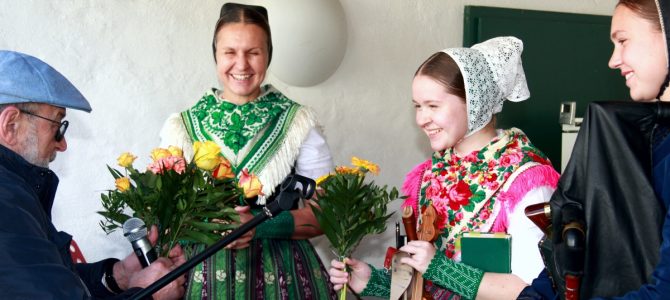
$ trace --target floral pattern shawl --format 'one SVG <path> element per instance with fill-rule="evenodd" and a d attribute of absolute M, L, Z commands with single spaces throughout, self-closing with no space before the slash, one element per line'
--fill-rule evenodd
<path fill-rule="evenodd" d="M 431 165 L 422 173 L 417 210 L 420 216 L 421 208 L 432 203 L 438 214 L 437 222 L 438 228 L 441 233 L 435 244 L 440 251 L 444 251 L 447 257 L 460 260 L 459 239 L 464 232 L 472 231 L 489 232 L 500 210 L 500 206 L 497 197 L 501 188 L 509 177 L 524 164 L 533 162 L 545 165 L 550 164 L 545 155 L 532 145 L 526 135 L 518 129 L 513 128 L 504 131 L 491 141 L 488 145 L 461 158 L 454 153 L 453 148 L 442 152 L 435 152 L 431 160 Z"/>

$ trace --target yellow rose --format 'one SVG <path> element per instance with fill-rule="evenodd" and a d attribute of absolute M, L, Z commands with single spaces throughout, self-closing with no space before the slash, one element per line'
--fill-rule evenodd
<path fill-rule="evenodd" d="M 324 175 L 319 177 L 319 178 L 316 179 L 316 185 L 321 185 L 321 184 L 332 176 L 333 175 L 329 173 L 329 174 Z"/>
<path fill-rule="evenodd" d="M 173 156 L 179 157 L 183 157 L 183 152 L 181 148 L 174 146 L 170 146 L 169 145 L 168 150 L 171 154 Z"/>
<path fill-rule="evenodd" d="M 352 157 L 352 164 L 357 167 L 366 169 L 367 170 L 376 175 L 379 175 L 379 166 L 369 161 L 356 157 Z"/>
<path fill-rule="evenodd" d="M 207 171 L 211 171 L 219 165 L 220 147 L 215 143 L 211 141 L 202 142 L 196 141 L 193 146 L 194 150 L 194 160 L 196 164 L 199 168 Z"/>
<path fill-rule="evenodd" d="M 126 168 L 130 167 L 134 161 L 137 157 L 128 152 L 124 152 L 117 158 L 117 162 L 119 166 Z"/>
<path fill-rule="evenodd" d="M 128 177 L 123 177 L 116 179 L 115 182 L 116 187 L 120 192 L 124 192 L 128 190 L 130 187 L 130 181 Z"/>
<path fill-rule="evenodd" d="M 234 178 L 235 176 L 230 163 L 227 159 L 221 156 L 220 157 L 220 161 L 219 165 L 215 168 L 212 174 L 213 177 L 217 179 Z"/>
<path fill-rule="evenodd" d="M 262 190 L 262 185 L 258 177 L 253 174 L 249 174 L 247 169 L 244 169 L 239 177 L 238 186 L 243 189 L 244 194 L 245 198 L 251 198 L 259 195 L 263 195 Z"/>
<path fill-rule="evenodd" d="M 161 148 L 156 148 L 151 151 L 151 157 L 153 161 L 157 161 L 161 159 L 161 158 L 165 158 L 171 156 L 172 154 L 167 149 Z"/>

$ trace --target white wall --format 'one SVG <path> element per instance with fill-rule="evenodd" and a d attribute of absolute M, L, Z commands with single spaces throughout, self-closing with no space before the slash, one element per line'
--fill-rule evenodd
<path fill-rule="evenodd" d="M 141 156 L 138 166 L 148 162 L 148 152 L 158 145 L 158 131 L 168 114 L 185 109 L 194 103 L 208 87 L 217 86 L 211 50 L 211 36 L 222 0 L 179 1 L 175 0 L 114 1 L 94 0 L 0 0 L 0 48 L 25 52 L 43 59 L 67 76 L 91 102 L 93 113 L 67 111 L 71 126 L 67 134 L 68 148 L 51 166 L 61 179 L 52 217 L 58 228 L 74 235 L 87 259 L 92 261 L 111 256 L 122 257 L 130 252 L 130 247 L 119 232 L 107 237 L 99 227 L 100 193 L 113 187 L 113 180 L 105 168 L 106 164 L 114 165 L 118 153 L 130 151 Z M 418 65 L 431 54 L 444 48 L 462 45 L 463 5 L 479 5 L 566 12 L 611 15 L 616 0 L 484 0 L 476 1 L 454 0 L 341 0 L 347 20 L 348 32 L 347 52 L 338 70 L 326 81 L 314 87 L 304 88 L 291 87 L 270 76 L 268 81 L 296 101 L 313 107 L 320 117 L 337 164 L 348 164 L 352 154 L 381 164 L 382 173 L 375 181 L 400 187 L 406 171 L 429 156 L 430 149 L 426 140 L 414 125 L 410 88 L 411 78 Z M 355 255 L 379 266 L 386 248 L 394 244 L 393 224 L 389 223 L 388 234 L 371 237 L 363 242 Z M 331 258 L 326 239 L 318 238 L 316 242 L 326 262 Z M 400 203 L 393 203 L 389 209 L 396 210 Z"/>

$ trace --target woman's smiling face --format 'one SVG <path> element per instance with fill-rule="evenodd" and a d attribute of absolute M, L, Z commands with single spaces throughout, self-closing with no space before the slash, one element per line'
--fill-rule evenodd
<path fill-rule="evenodd" d="M 260 87 L 265 77 L 269 61 L 267 36 L 261 27 L 253 24 L 231 23 L 222 27 L 217 34 L 216 45 L 216 65 L 218 78 L 223 87 L 223 97 L 227 100 L 237 104 L 242 104 L 251 101 L 260 95 Z"/>
<path fill-rule="evenodd" d="M 455 146 L 458 142 L 462 140 L 468 130 L 467 111 L 466 103 L 461 97 L 448 93 L 444 86 L 430 77 L 423 75 L 419 75 L 414 78 L 412 85 L 413 102 L 416 109 L 416 123 L 424 132 L 428 136 L 431 146 L 434 151 L 441 151 Z"/>
<path fill-rule="evenodd" d="M 611 69 L 619 69 L 626 80 L 626 84 L 630 91 L 631 98 L 636 101 L 649 101 L 656 98 L 665 79 L 668 69 L 665 39 L 662 31 L 658 29 L 656 25 L 624 5 L 617 5 L 612 18 L 610 37 L 614 45 L 614 49 L 608 64 Z"/>

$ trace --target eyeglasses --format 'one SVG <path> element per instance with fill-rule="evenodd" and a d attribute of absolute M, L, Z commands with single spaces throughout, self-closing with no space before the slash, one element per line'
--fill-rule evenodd
<path fill-rule="evenodd" d="M 65 132 L 66 132 L 69 125 L 69 122 L 65 120 L 61 122 L 56 121 L 36 114 L 23 110 L 19 110 L 23 113 L 46 120 L 59 125 L 59 127 L 57 131 L 56 132 L 54 137 L 57 142 L 59 142 L 63 139 Z"/>

